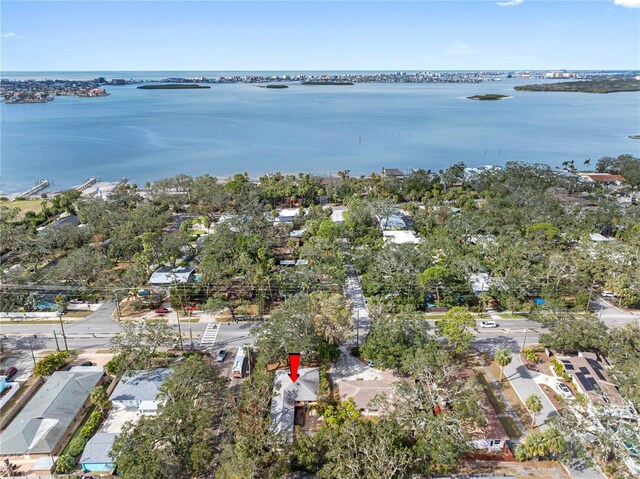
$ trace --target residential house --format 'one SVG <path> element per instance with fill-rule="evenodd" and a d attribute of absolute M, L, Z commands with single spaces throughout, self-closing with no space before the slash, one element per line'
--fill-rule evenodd
<path fill-rule="evenodd" d="M 359 411 L 365 416 L 376 416 L 380 415 L 379 405 L 373 399 L 378 396 L 383 397 L 390 401 L 393 396 L 394 391 L 392 384 L 395 380 L 391 374 L 386 374 L 376 380 L 339 380 L 337 383 L 341 401 L 352 400 Z"/>
<path fill-rule="evenodd" d="M 495 451 L 503 451 L 507 446 L 507 442 L 510 439 L 498 417 L 496 412 L 485 393 L 480 391 L 480 398 L 479 405 L 481 408 L 486 422 L 483 426 L 477 427 L 469 431 L 468 430 L 472 445 L 475 449 Z"/>
<path fill-rule="evenodd" d="M 629 403 L 623 398 L 607 372 L 608 365 L 598 359 L 597 354 L 586 352 L 580 352 L 577 357 L 560 357 L 558 358 L 564 366 L 565 370 L 571 377 L 579 392 L 585 395 L 592 404 L 604 407 L 610 410 L 616 410 L 623 412 L 631 407 Z"/>
<path fill-rule="evenodd" d="M 284 208 L 279 210 L 278 209 L 276 216 L 273 221 L 274 225 L 282 224 L 291 223 L 299 216 L 306 214 L 306 210 L 299 208 Z"/>
<path fill-rule="evenodd" d="M 159 404 L 158 397 L 161 385 L 171 376 L 173 370 L 169 368 L 161 368 L 131 372 L 123 376 L 109 397 L 112 404 L 111 412 L 104 422 L 102 429 L 91 438 L 87 443 L 80 460 L 80 464 L 85 472 L 109 472 L 115 469 L 112 459 L 109 454 L 115 440 L 122 430 L 125 423 L 137 421 L 141 415 L 156 415 Z"/>
<path fill-rule="evenodd" d="M 594 242 L 608 242 L 616 240 L 614 239 L 616 238 L 606 237 L 602 234 L 596 233 L 592 233 L 594 234 L 589 234 L 589 239 Z"/>
<path fill-rule="evenodd" d="M 104 373 L 92 371 L 83 372 L 77 371 L 60 371 L 52 374 L 11 422 L 5 430 L 0 433 L 0 455 L 4 456 L 27 455 L 56 455 L 62 450 L 80 423 L 90 403 L 90 394 L 93 388 L 100 383 Z"/>
<path fill-rule="evenodd" d="M 408 230 L 394 230 L 390 231 L 386 230 L 383 233 L 383 237 L 385 242 L 389 242 L 397 244 L 418 244 L 421 240 L 420 236 L 416 233 L 412 231 Z"/>
<path fill-rule="evenodd" d="M 596 183 L 606 185 L 612 185 L 619 186 L 626 181 L 622 175 L 606 173 L 579 173 L 578 175 L 584 180 L 589 183 Z"/>
<path fill-rule="evenodd" d="M 149 279 L 149 283 L 155 286 L 169 286 L 175 283 L 180 283 L 184 284 L 194 282 L 195 266 L 183 266 L 174 268 L 163 266 L 154 271 Z"/>
<path fill-rule="evenodd" d="M 294 426 L 296 409 L 315 403 L 318 399 L 319 381 L 319 368 L 303 368 L 298 371 L 300 377 L 294 382 L 292 381 L 287 370 L 278 370 L 275 375 L 273 393 L 270 416 L 271 417 L 270 430 L 275 433 L 286 435 L 287 439 L 293 443 L 294 431 Z"/>
<path fill-rule="evenodd" d="M 395 168 L 384 168 L 383 166 L 382 170 L 382 174 L 383 178 L 393 178 L 400 179 L 400 180 L 404 179 L 406 175 L 405 174 L 402 170 Z"/>

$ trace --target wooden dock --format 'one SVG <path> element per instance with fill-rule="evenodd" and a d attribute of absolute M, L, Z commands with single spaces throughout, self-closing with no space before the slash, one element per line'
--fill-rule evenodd
<path fill-rule="evenodd" d="M 27 198 L 38 193 L 47 188 L 50 186 L 49 180 L 38 180 L 35 186 L 24 192 L 16 196 L 18 197 L 22 197 Z"/>

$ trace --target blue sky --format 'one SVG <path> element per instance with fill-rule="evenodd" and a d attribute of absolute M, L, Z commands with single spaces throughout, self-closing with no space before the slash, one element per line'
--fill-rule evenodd
<path fill-rule="evenodd" d="M 295 2 L 227 2 L 113 1 L 38 2 L 1 0 L 2 71 L 206 70 L 369 70 L 482 69 L 640 69 L 640 0 L 573 1 L 505 0 L 503 6 L 492 1 L 376 2 Z"/>

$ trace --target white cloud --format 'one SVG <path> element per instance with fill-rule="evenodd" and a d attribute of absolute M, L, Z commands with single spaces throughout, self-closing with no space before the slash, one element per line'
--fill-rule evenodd
<path fill-rule="evenodd" d="M 446 51 L 447 55 L 464 55 L 471 54 L 472 52 L 471 48 L 466 44 L 454 44 L 449 47 Z"/>
<path fill-rule="evenodd" d="M 510 1 L 502 2 L 497 2 L 497 5 L 500 6 L 517 6 L 523 3 L 524 0 L 508 0 Z M 627 0 L 630 1 L 635 1 L 633 0 Z M 618 1 L 620 0 L 616 0 L 614 1 Z"/>
<path fill-rule="evenodd" d="M 2 34 L 1 37 L 4 38 L 8 39 L 17 38 L 21 38 L 21 36 L 16 34 L 17 33 L 9 32 L 8 33 Z"/>
<path fill-rule="evenodd" d="M 640 8 L 640 0 L 614 0 L 614 4 L 617 5 L 629 8 Z"/>

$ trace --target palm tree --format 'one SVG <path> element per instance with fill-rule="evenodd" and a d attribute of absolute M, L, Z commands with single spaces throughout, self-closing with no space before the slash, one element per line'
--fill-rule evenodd
<path fill-rule="evenodd" d="M 527 408 L 532 414 L 532 422 L 531 427 L 533 427 L 535 423 L 535 415 L 542 411 L 543 406 L 542 405 L 542 401 L 538 395 L 533 394 L 526 398 L 525 404 Z"/>
<path fill-rule="evenodd" d="M 492 303 L 493 299 L 488 293 L 484 292 L 479 295 L 480 317 L 482 317 L 483 312 L 487 310 L 490 304 Z"/>
<path fill-rule="evenodd" d="M 495 361 L 500 365 L 501 369 L 500 381 L 502 381 L 503 375 L 503 368 L 507 365 L 511 363 L 512 359 L 512 355 L 510 350 L 506 349 L 500 349 L 496 351 L 494 357 Z"/>

